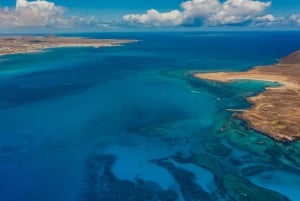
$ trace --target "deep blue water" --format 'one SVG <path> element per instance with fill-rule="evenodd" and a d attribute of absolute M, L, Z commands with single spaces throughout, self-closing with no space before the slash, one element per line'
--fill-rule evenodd
<path fill-rule="evenodd" d="M 166 32 L 162 33 L 104 33 L 79 35 L 84 37 L 137 39 L 139 42 L 111 48 L 67 48 L 49 49 L 41 53 L 0 56 L 0 201 L 71 201 L 75 200 L 92 201 L 97 200 L 101 201 L 192 200 L 262 200 L 283 200 L 300 201 L 300 143 L 283 144 L 275 142 L 267 137 L 248 128 L 245 123 L 226 110 L 228 108 L 245 108 L 250 107 L 244 98 L 259 92 L 272 83 L 242 81 L 232 84 L 221 84 L 193 79 L 189 73 L 195 71 L 246 70 L 254 66 L 276 63 L 278 59 L 300 48 L 300 32 Z"/>

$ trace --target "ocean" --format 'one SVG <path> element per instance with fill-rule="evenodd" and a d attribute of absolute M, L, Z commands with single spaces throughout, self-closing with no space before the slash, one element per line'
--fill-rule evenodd
<path fill-rule="evenodd" d="M 300 142 L 279 143 L 249 128 L 245 122 L 237 118 L 235 114 L 225 109 L 245 109 L 250 107 L 245 98 L 261 92 L 268 86 L 276 86 L 276 83 L 253 81 L 240 81 L 228 84 L 223 84 L 195 79 L 190 75 L 194 72 L 225 71 L 244 71 L 258 65 L 275 64 L 280 58 L 300 48 L 300 32 L 184 32 L 96 33 L 71 35 L 95 38 L 136 39 L 138 42 L 116 47 L 92 48 L 60 48 L 48 49 L 43 52 L 0 56 L 0 201 L 178 201 L 245 201 L 255 200 L 263 201 L 300 200 Z"/>

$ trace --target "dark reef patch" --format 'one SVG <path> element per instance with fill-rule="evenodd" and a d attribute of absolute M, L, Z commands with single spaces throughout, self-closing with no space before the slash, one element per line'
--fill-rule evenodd
<path fill-rule="evenodd" d="M 122 181 L 117 179 L 113 174 L 111 170 L 112 167 L 117 158 L 115 155 L 98 155 L 89 157 L 87 164 L 88 168 L 87 183 L 88 187 L 85 197 L 87 201 L 158 201 L 162 200 L 167 201 L 178 201 L 178 195 L 175 191 L 169 190 L 162 190 L 158 185 L 154 183 L 141 180 L 137 178 L 135 183 L 128 181 Z"/>

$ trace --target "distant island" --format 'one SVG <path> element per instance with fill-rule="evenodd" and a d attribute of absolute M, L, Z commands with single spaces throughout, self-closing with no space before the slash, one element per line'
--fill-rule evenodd
<path fill-rule="evenodd" d="M 195 73 L 193 77 L 222 82 L 228 82 L 236 80 L 258 80 L 274 82 L 281 84 L 281 87 L 269 87 L 263 92 L 256 96 L 247 98 L 247 99 L 252 105 L 251 109 L 240 111 L 238 116 L 242 119 L 246 120 L 250 127 L 265 134 L 278 141 L 291 141 L 300 139 L 300 51 L 297 51 L 280 60 L 278 64 L 257 67 L 246 72 L 227 72 L 205 73 Z"/>
<path fill-rule="evenodd" d="M 126 43 L 135 42 L 135 40 L 130 40 L 108 39 L 94 39 L 74 37 L 67 37 L 45 36 L 2 36 L 0 39 L 0 55 L 24 53 L 41 51 L 41 50 L 49 48 L 66 47 L 94 47 L 96 48 L 101 47 L 118 46 Z"/>

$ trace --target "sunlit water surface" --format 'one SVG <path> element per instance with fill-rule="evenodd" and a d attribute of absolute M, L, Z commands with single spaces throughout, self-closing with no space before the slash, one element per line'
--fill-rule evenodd
<path fill-rule="evenodd" d="M 252 96 L 261 91 L 267 86 L 276 86 L 276 83 L 241 81 L 230 84 L 221 84 L 193 79 L 190 74 L 194 71 L 246 70 L 254 66 L 275 63 L 277 59 L 300 48 L 300 32 L 223 32 L 175 33 L 122 33 L 88 34 L 83 36 L 95 38 L 119 38 L 138 39 L 139 42 L 118 47 L 102 48 L 64 48 L 47 50 L 41 53 L 0 56 L 0 201 L 76 201 L 159 201 L 221 200 L 229 201 L 252 200 L 269 201 L 283 200 L 300 201 L 300 143 L 281 144 L 248 128 L 245 122 L 238 119 L 228 108 L 243 109 L 250 107 L 244 97 Z"/>

